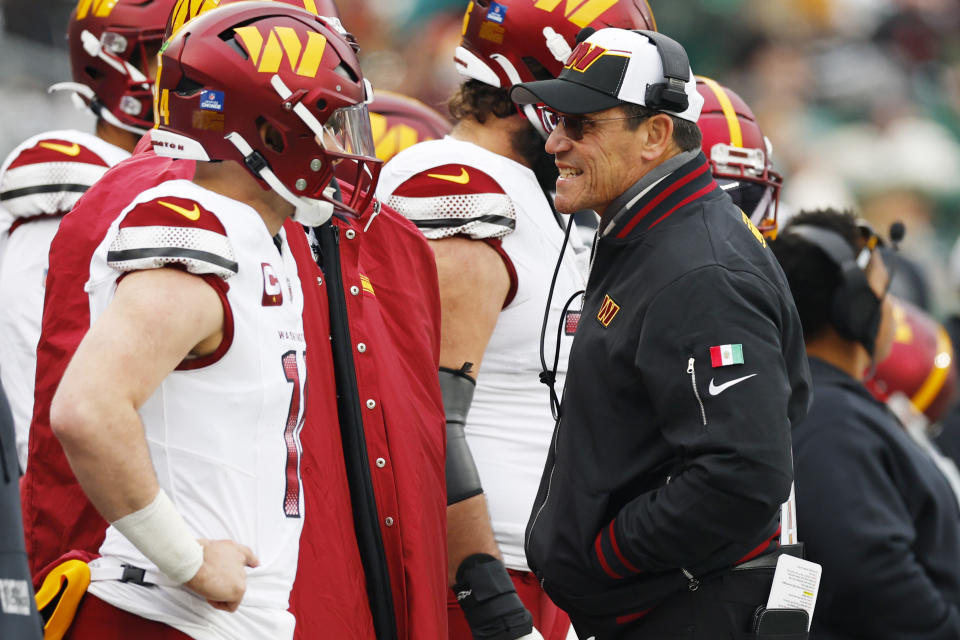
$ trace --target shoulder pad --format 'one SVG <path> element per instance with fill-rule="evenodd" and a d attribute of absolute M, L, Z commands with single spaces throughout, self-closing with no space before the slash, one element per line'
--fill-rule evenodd
<path fill-rule="evenodd" d="M 438 239 L 458 235 L 464 235 L 473 239 L 500 238 L 515 230 L 516 214 L 513 202 L 496 180 L 486 173 L 472 166 L 454 163 L 434 167 L 415 174 L 399 185 L 385 200 L 386 204 L 412 221 L 428 239 Z"/>
<path fill-rule="evenodd" d="M 225 279 L 237 273 L 238 267 L 233 249 L 225 230 L 217 216 L 191 199 L 172 196 L 163 196 L 137 205 L 127 212 L 120 224 L 118 233 L 109 246 L 107 261 L 112 268 L 124 272 L 164 267 L 170 265 L 180 265 L 193 274 L 213 274 Z"/>
<path fill-rule="evenodd" d="M 17 150 L 8 158 L 5 171 L 0 176 L 0 203 L 15 217 L 32 217 L 40 215 L 60 215 L 69 212 L 83 193 L 104 174 L 111 164 L 89 146 L 73 140 L 53 136 L 39 138 Z"/>

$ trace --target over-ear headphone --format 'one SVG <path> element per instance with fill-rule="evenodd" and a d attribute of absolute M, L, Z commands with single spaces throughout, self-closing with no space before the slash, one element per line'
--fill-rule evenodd
<path fill-rule="evenodd" d="M 872 358 L 881 319 L 882 298 L 878 297 L 869 285 L 864 270 L 869 259 L 869 251 L 857 255 L 848 242 L 838 232 L 812 225 L 800 224 L 788 227 L 788 232 L 799 236 L 821 250 L 840 269 L 841 275 L 840 283 L 833 295 L 831 303 L 831 320 L 838 333 L 843 337 L 861 343 Z"/>
<path fill-rule="evenodd" d="M 647 107 L 657 110 L 680 112 L 686 111 L 689 105 L 689 99 L 684 88 L 690 79 L 690 67 L 688 57 L 683 47 L 677 42 L 661 33 L 647 30 L 635 30 L 633 31 L 646 37 L 655 45 L 660 57 L 666 82 L 647 85 L 644 101 Z"/>
<path fill-rule="evenodd" d="M 684 87 L 690 80 L 690 66 L 687 54 L 682 45 L 665 35 L 654 31 L 636 29 L 632 31 L 647 38 L 656 48 L 661 61 L 666 82 L 651 84 L 647 86 L 644 99 L 645 106 L 655 110 L 683 112 L 689 108 L 689 98 Z M 583 42 L 597 30 L 592 27 L 585 27 L 576 35 L 576 43 Z"/>

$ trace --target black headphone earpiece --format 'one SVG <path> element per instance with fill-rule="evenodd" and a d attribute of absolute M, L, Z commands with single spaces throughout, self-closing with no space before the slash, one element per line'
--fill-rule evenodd
<path fill-rule="evenodd" d="M 647 107 L 657 110 L 680 112 L 686 111 L 689 106 L 689 98 L 686 93 L 685 86 L 690 80 L 690 67 L 688 57 L 683 47 L 676 41 L 660 33 L 647 30 L 635 30 L 633 31 L 646 37 L 655 45 L 660 57 L 666 82 L 647 85 L 644 101 Z"/>
<path fill-rule="evenodd" d="M 838 333 L 843 337 L 861 343 L 872 358 L 882 316 L 881 310 L 882 302 L 870 286 L 865 273 L 857 261 L 857 255 L 854 250 L 842 236 L 834 231 L 811 225 L 797 225 L 788 227 L 788 232 L 799 236 L 821 250 L 840 269 L 841 275 L 840 283 L 831 299 L 831 320 Z"/>

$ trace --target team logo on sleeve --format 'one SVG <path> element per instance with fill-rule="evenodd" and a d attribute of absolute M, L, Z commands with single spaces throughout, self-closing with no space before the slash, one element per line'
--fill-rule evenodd
<path fill-rule="evenodd" d="M 80 145 L 75 142 L 69 145 L 52 142 L 40 142 L 38 146 L 64 154 L 68 156 L 75 157 L 79 155 L 81 151 Z"/>
<path fill-rule="evenodd" d="M 282 292 L 282 288 L 280 280 L 276 275 L 272 265 L 268 263 L 262 263 L 263 281 L 263 287 L 262 306 L 279 306 L 283 304 Z"/>
<path fill-rule="evenodd" d="M 190 220 L 195 221 L 199 220 L 201 212 L 197 203 L 193 203 L 192 209 L 188 209 L 177 205 L 160 200 L 157 200 L 157 203 L 172 210 Z"/>
<path fill-rule="evenodd" d="M 460 166 L 460 173 L 456 174 L 447 174 L 433 173 L 427 174 L 428 177 L 451 182 L 458 184 L 465 185 L 471 180 L 466 168 Z"/>
<path fill-rule="evenodd" d="M 603 327 L 608 327 L 620 309 L 620 305 L 613 301 L 613 300 L 609 295 L 605 295 L 603 302 L 597 315 L 597 319 Z"/>

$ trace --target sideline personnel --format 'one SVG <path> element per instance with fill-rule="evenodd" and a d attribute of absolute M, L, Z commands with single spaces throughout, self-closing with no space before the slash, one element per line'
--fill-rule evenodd
<path fill-rule="evenodd" d="M 378 197 L 414 222 L 427 238 L 435 254 L 440 284 L 442 326 L 439 374 L 447 418 L 447 546 L 449 581 L 448 612 L 450 640 L 507 640 L 524 637 L 563 640 L 570 622 L 544 593 L 524 558 L 523 536 L 555 424 L 538 375 L 544 367 L 542 358 L 556 359 L 556 389 L 563 389 L 567 359 L 580 310 L 566 310 L 563 303 L 585 286 L 588 252 L 573 233 L 573 248 L 564 252 L 564 231 L 550 201 L 557 174 L 552 158 L 544 150 L 545 133 L 533 106 L 518 112 L 507 91 L 521 81 L 556 77 L 571 50 L 581 19 L 599 26 L 656 28 L 647 3 L 619 0 L 608 2 L 588 19 L 584 10 L 572 21 L 555 2 L 553 11 L 527 0 L 471 1 L 454 59 L 459 72 L 468 78 L 451 98 L 448 108 L 457 121 L 449 137 L 411 146 L 385 165 L 377 191 Z M 541 351 L 541 322 L 551 289 L 554 293 L 546 324 L 552 330 L 562 322 L 565 331 Z"/>
<path fill-rule="evenodd" d="M 814 400 L 808 416 L 794 430 L 797 514 L 808 557 L 824 567 L 812 629 L 812 638 L 904 638 L 932 640 L 960 638 L 960 524 L 955 496 L 942 472 L 922 449 L 915 444 L 891 411 L 872 396 L 862 381 L 871 361 L 882 362 L 891 350 L 896 331 L 893 304 L 887 293 L 890 278 L 871 230 L 859 228 L 852 214 L 826 209 L 799 213 L 772 246 L 788 279 L 802 320 L 814 387 Z"/>
<path fill-rule="evenodd" d="M 510 95 L 517 104 L 540 103 L 545 125 L 552 131 L 545 150 L 557 155 L 557 209 L 567 213 L 590 207 L 602 215 L 579 328 L 572 348 L 562 412 L 526 534 L 526 557 L 549 595 L 569 613 L 578 635 L 599 640 L 661 638 L 678 633 L 689 638 L 737 637 L 750 631 L 755 610 L 767 600 L 778 543 L 780 504 L 787 498 L 791 482 L 790 427 L 805 415 L 810 387 L 800 325 L 787 284 L 762 235 L 714 181 L 702 152 L 696 122 L 703 103 L 682 46 L 654 32 L 602 29 L 581 40 L 558 79 L 519 84 Z"/>

